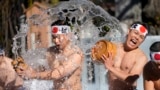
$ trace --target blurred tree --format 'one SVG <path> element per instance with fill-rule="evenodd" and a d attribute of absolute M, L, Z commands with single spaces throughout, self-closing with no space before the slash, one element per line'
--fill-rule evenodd
<path fill-rule="evenodd" d="M 91 1 L 95 4 L 100 6 L 110 14 L 110 15 L 115 16 L 115 0 L 89 0 Z"/>
<path fill-rule="evenodd" d="M 42 2 L 47 4 L 51 4 L 53 5 L 59 2 L 59 0 L 0 0 L 0 43 L 5 49 L 6 55 L 12 57 L 12 51 L 11 53 L 12 48 L 12 44 L 13 42 L 12 38 L 16 35 L 18 30 L 19 30 L 20 22 L 20 16 L 24 14 L 25 14 L 25 9 L 29 7 L 33 4 L 34 1 Z"/>
<path fill-rule="evenodd" d="M 0 38 L 0 42 L 3 46 L 5 49 L 6 55 L 9 56 L 12 54 L 10 53 L 11 51 L 12 38 L 16 33 L 17 28 L 18 24 L 18 17 L 21 15 L 22 9 L 21 9 L 17 6 L 21 6 L 20 3 L 21 3 L 20 0 L 4 0 L 0 2 L 1 3 L 0 8 L 0 19 L 1 17 L 0 21 L 1 19 L 0 23 L 1 31 L 0 29 L 1 33 Z"/>

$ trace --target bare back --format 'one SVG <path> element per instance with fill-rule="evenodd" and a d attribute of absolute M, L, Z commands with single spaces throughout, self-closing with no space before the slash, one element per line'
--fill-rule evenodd
<path fill-rule="evenodd" d="M 0 74 L 1 72 L 0 77 L 0 85 L 1 87 L 5 87 L 10 88 L 10 86 L 13 90 L 13 87 L 17 87 L 22 85 L 23 84 L 23 80 L 17 75 L 12 66 L 11 63 L 12 60 L 11 59 L 4 56 L 2 60 L 1 58 L 0 70 Z"/>

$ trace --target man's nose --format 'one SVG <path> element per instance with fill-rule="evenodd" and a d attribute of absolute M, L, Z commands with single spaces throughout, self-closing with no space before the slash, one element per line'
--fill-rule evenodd
<path fill-rule="evenodd" d="M 59 39 L 57 37 L 55 40 L 56 45 L 57 44 L 59 44 Z"/>
<path fill-rule="evenodd" d="M 135 37 L 137 41 L 140 37 L 140 35 L 138 34 L 136 35 L 135 36 Z"/>

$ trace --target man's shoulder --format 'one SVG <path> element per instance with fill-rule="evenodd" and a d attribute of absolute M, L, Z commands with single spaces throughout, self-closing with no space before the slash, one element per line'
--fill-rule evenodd
<path fill-rule="evenodd" d="M 143 52 L 145 51 L 142 51 L 139 47 L 136 52 L 137 57 L 138 56 L 146 59 L 147 57 L 147 55 Z"/>
<path fill-rule="evenodd" d="M 140 49 L 138 49 L 134 52 L 136 61 L 139 63 L 140 60 L 142 63 L 147 63 L 148 59 L 146 54 Z"/>
<path fill-rule="evenodd" d="M 71 51 L 71 56 L 75 55 L 79 55 L 82 59 L 84 56 L 84 54 L 82 50 L 79 46 L 75 45 L 72 45 L 72 47 L 70 51 Z"/>
<path fill-rule="evenodd" d="M 12 62 L 14 60 L 6 56 L 4 58 L 5 62 Z"/>
<path fill-rule="evenodd" d="M 81 52 L 82 54 L 82 50 L 79 46 L 75 45 L 70 46 L 72 47 L 73 51 L 77 52 Z"/>

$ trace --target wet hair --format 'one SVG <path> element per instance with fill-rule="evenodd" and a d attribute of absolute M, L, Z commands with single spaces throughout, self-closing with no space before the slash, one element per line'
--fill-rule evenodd
<path fill-rule="evenodd" d="M 159 52 L 160 50 L 160 41 L 157 41 L 153 43 L 150 47 L 150 51 L 155 52 Z"/>
<path fill-rule="evenodd" d="M 160 79 L 160 69 L 159 69 L 157 64 L 153 61 L 149 61 L 144 67 L 143 69 L 143 73 L 144 79 L 149 80 L 147 81 L 151 80 L 154 81 Z"/>
<path fill-rule="evenodd" d="M 51 23 L 51 26 L 58 25 L 66 25 L 70 26 L 72 25 L 68 22 L 70 21 L 69 18 L 65 17 L 67 18 L 63 17 L 62 18 L 58 17 L 60 18 L 56 21 Z M 59 15 L 61 16 L 62 14 L 60 11 Z"/>

